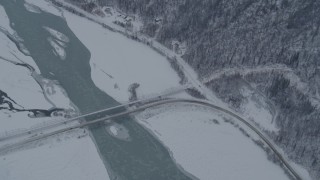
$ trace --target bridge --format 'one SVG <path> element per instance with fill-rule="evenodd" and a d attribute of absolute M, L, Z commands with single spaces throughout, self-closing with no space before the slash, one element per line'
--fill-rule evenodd
<path fill-rule="evenodd" d="M 140 103 L 144 103 L 146 102 L 158 100 L 160 98 L 162 98 L 177 94 L 184 91 L 192 86 L 188 84 L 187 85 L 176 87 L 170 88 L 163 91 L 162 93 L 158 94 L 149 94 L 149 95 L 134 101 L 126 102 L 121 102 L 121 105 L 116 106 L 109 108 L 103 109 L 93 112 L 74 117 L 73 118 L 58 120 L 54 120 L 48 121 L 42 124 L 29 129 L 20 129 L 7 132 L 0 134 L 0 143 L 2 142 L 21 137 L 35 134 L 40 133 L 45 130 L 56 128 L 60 126 L 65 126 L 76 123 L 83 118 L 85 118 L 92 115 L 96 115 L 100 113 L 104 113 L 111 112 L 111 111 L 123 108 L 127 108 L 133 105 L 136 105 Z"/>
<path fill-rule="evenodd" d="M 159 106 L 163 105 L 174 104 L 191 104 L 199 106 L 203 106 L 215 110 L 217 110 L 225 114 L 233 117 L 241 123 L 249 128 L 260 137 L 263 142 L 268 146 L 277 157 L 289 174 L 293 176 L 297 180 L 303 180 L 300 176 L 288 162 L 287 160 L 280 152 L 271 140 L 262 132 L 250 122 L 236 114 L 227 109 L 220 107 L 209 101 L 196 99 L 172 98 L 165 98 L 161 96 L 156 96 L 158 97 L 149 98 L 132 102 L 114 107 L 98 111 L 83 115 L 43 127 L 14 135 L 6 138 L 2 138 L 1 142 L 6 140 L 21 137 L 37 132 L 45 130 L 54 129 L 53 131 L 36 136 L 25 139 L 20 140 L 17 142 L 0 147 L 0 154 L 8 153 L 13 150 L 22 147 L 27 144 L 39 140 L 61 133 L 84 127 L 109 120 L 124 116 L 150 108 Z M 97 115 L 100 113 L 123 108 L 130 105 L 136 105 L 135 108 L 124 109 L 123 111 L 103 117 L 99 118 L 89 121 L 85 121 L 74 125 L 70 125 L 66 127 L 62 127 L 55 130 L 55 128 L 59 127 L 78 120 L 92 115 Z"/>

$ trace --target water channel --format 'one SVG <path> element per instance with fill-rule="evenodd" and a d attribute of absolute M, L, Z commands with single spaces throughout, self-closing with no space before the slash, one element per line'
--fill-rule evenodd
<path fill-rule="evenodd" d="M 88 50 L 72 32 L 63 18 L 45 12 L 37 13 L 30 12 L 25 9 L 23 0 L 1 0 L 0 3 L 5 9 L 11 23 L 12 27 L 23 40 L 26 47 L 39 68 L 42 76 L 49 79 L 58 81 L 65 90 L 69 98 L 78 108 L 83 113 L 91 112 L 100 109 L 119 105 L 119 103 L 95 86 L 91 78 L 89 60 L 90 62 L 90 53 Z M 130 117 L 124 117 L 118 120 L 127 131 L 130 137 L 129 140 L 120 139 L 110 135 L 103 124 L 96 125 L 89 128 L 101 157 L 107 169 L 111 179 L 118 179 L 125 180 L 129 179 L 146 180 L 156 180 L 173 179 L 177 180 L 188 179 L 194 179 L 194 177 L 182 169 L 172 158 L 168 150 L 150 133 Z M 52 48 L 47 39 L 52 35 L 43 27 L 48 27 L 56 30 L 66 35 L 70 40 L 65 49 L 66 53 L 66 59 L 62 60 L 57 57 L 52 50 Z M 94 117 L 89 117 L 88 121 Z"/>

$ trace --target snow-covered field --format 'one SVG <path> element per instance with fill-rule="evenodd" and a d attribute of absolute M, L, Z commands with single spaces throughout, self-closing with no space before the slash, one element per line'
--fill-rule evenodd
<path fill-rule="evenodd" d="M 240 110 L 244 117 L 245 117 L 258 125 L 260 129 L 262 129 L 271 132 L 278 132 L 279 129 L 277 127 L 274 119 L 276 118 L 276 113 L 274 109 L 274 112 L 271 106 L 265 101 L 268 101 L 259 94 L 253 90 L 246 87 L 244 87 L 240 90 L 241 94 L 245 99 L 246 97 L 248 101 L 241 105 L 241 106 Z"/>
<path fill-rule="evenodd" d="M 170 66 L 169 62 L 162 56 L 145 45 L 129 39 L 119 33 L 115 33 L 102 28 L 101 26 L 84 18 L 66 12 L 64 15 L 69 26 L 86 47 L 90 50 L 91 54 L 90 64 L 92 71 L 92 78 L 95 84 L 109 95 L 121 102 L 128 101 L 129 97 L 128 87 L 135 82 L 141 85 L 137 90 L 139 95 L 158 93 L 170 88 L 179 86 L 179 79 L 177 74 Z M 91 36 L 88 36 L 88 32 L 90 32 Z"/>
<path fill-rule="evenodd" d="M 149 109 L 137 115 L 138 122 L 152 131 L 170 150 L 174 159 L 187 171 L 199 178 L 203 180 L 221 179 L 226 180 L 242 179 L 249 180 L 262 180 L 279 179 L 284 180 L 288 178 L 280 167 L 267 159 L 267 154 L 249 138 L 245 136 L 242 132 L 229 123 L 224 122 L 225 116 L 206 108 L 199 108 L 199 106 L 187 105 L 167 105 L 154 109 Z"/>
<path fill-rule="evenodd" d="M 110 180 L 106 170 L 90 137 L 87 135 L 78 139 L 79 136 L 83 136 L 83 130 L 77 130 L 72 132 L 54 137 L 43 141 L 38 142 L 33 146 L 39 146 L 36 148 L 31 148 L 9 154 L 4 156 L 0 156 L 0 179 L 3 180 L 79 180 L 88 180 L 92 179 L 97 180 Z"/>

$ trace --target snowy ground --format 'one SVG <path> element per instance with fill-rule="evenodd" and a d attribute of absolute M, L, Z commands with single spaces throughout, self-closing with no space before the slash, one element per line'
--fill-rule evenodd
<path fill-rule="evenodd" d="M 36 148 L 28 148 L 22 151 L 15 152 L 4 156 L 0 156 L 0 180 L 21 180 L 19 179 L 33 180 L 88 180 L 92 179 L 97 180 L 109 180 L 109 177 L 96 149 L 94 144 L 88 135 L 83 134 L 83 130 L 77 130 L 70 133 L 60 135 L 50 139 L 38 142 L 31 146 L 39 146 Z"/>
<path fill-rule="evenodd" d="M 279 129 L 276 125 L 276 121 L 274 120 L 277 116 L 276 111 L 271 105 L 267 103 L 267 99 L 265 98 L 260 94 L 254 90 L 245 86 L 240 89 L 240 91 L 241 95 L 248 100 L 242 104 L 239 110 L 244 117 L 253 122 L 261 129 L 271 132 L 273 132 L 277 133 Z"/>
<path fill-rule="evenodd" d="M 242 132 L 229 123 L 224 120 L 225 116 L 206 108 L 201 108 L 191 105 L 170 105 L 153 109 L 149 109 L 137 115 L 138 122 L 152 131 L 170 150 L 174 159 L 187 171 L 199 178 L 203 180 L 221 179 L 226 180 L 242 179 L 251 180 L 262 180 L 279 179 L 284 180 L 288 178 L 280 167 L 267 159 L 267 154 L 249 138 L 245 136 Z"/>
<path fill-rule="evenodd" d="M 169 62 L 162 56 L 145 45 L 127 38 L 121 34 L 112 32 L 102 28 L 101 26 L 84 18 L 66 12 L 64 15 L 69 26 L 86 47 L 90 50 L 91 54 L 90 64 L 92 71 L 92 78 L 95 84 L 109 95 L 121 102 L 128 101 L 129 97 L 128 87 L 132 84 L 137 82 L 141 86 L 137 89 L 138 95 L 158 93 L 170 88 L 179 86 L 179 78 L 175 71 L 170 66 Z M 90 32 L 91 36 L 87 36 L 88 32 Z"/>

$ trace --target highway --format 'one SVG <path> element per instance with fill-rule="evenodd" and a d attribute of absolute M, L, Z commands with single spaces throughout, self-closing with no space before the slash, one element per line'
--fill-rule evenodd
<path fill-rule="evenodd" d="M 61 133 L 75 129 L 84 127 L 111 119 L 131 114 L 137 112 L 145 110 L 145 109 L 162 105 L 178 103 L 182 103 L 198 105 L 208 107 L 212 109 L 220 111 L 235 118 L 255 132 L 268 146 L 274 153 L 278 157 L 280 161 L 283 165 L 293 177 L 297 180 L 303 180 L 300 176 L 292 167 L 277 149 L 275 145 L 257 128 L 252 124 L 238 115 L 228 110 L 218 106 L 209 101 L 194 99 L 179 99 L 181 98 L 173 99 L 162 99 L 158 98 L 160 99 L 150 102 L 146 102 L 145 104 L 138 107 L 134 109 L 130 109 L 123 112 L 104 117 L 90 121 L 81 123 L 82 124 L 75 125 L 52 132 L 34 137 L 12 144 L 0 148 L 0 154 L 8 153 L 13 150 L 17 148 L 21 147 L 29 143 L 45 138 Z"/>

